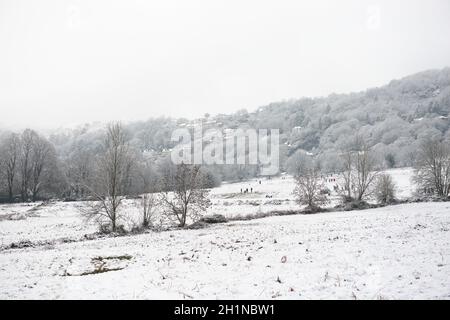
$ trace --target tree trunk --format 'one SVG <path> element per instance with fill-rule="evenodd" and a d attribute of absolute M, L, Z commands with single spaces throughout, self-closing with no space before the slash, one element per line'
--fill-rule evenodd
<path fill-rule="evenodd" d="M 35 190 L 32 191 L 32 200 L 33 202 L 37 201 L 38 192 L 39 191 L 35 189 Z"/>
<path fill-rule="evenodd" d="M 12 203 L 13 203 L 13 191 L 12 186 L 9 186 L 8 189 L 8 194 L 9 202 Z"/>
<path fill-rule="evenodd" d="M 115 217 L 113 217 L 112 222 L 112 232 L 115 232 L 116 230 L 116 221 Z"/>
<path fill-rule="evenodd" d="M 181 219 L 180 226 L 182 228 L 184 228 L 186 224 L 187 210 L 187 208 L 184 208 L 183 211 Z"/>

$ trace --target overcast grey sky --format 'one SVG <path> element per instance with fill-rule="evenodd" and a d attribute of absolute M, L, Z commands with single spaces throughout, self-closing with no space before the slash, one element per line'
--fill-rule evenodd
<path fill-rule="evenodd" d="M 228 113 L 243 108 L 253 110 L 262 105 L 284 99 L 356 91 L 384 84 L 393 79 L 427 69 L 450 66 L 450 0 L 389 0 L 385 1 L 343 0 L 315 1 L 213 0 L 116 1 L 106 0 L 0 0 L 0 124 L 11 127 L 28 125 L 54 127 L 101 120 L 133 120 L 162 115 L 193 118 L 205 114 Z"/>

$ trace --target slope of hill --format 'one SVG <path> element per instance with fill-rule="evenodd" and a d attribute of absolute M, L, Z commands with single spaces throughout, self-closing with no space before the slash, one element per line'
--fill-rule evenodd
<path fill-rule="evenodd" d="M 386 160 L 386 167 L 396 167 L 409 166 L 413 163 L 418 144 L 424 137 L 436 137 L 450 141 L 450 67 L 439 70 L 431 70 L 418 73 L 399 80 L 394 80 L 382 87 L 369 89 L 362 92 L 346 94 L 332 94 L 326 97 L 297 99 L 273 103 L 251 112 L 244 110 L 231 114 L 207 115 L 202 119 L 191 120 L 183 119 L 159 118 L 126 124 L 132 143 L 138 150 L 157 157 L 165 153 L 173 147 L 174 143 L 170 141 L 172 132 L 177 128 L 192 128 L 201 121 L 204 128 L 228 129 L 241 128 L 257 128 L 280 129 L 281 137 L 281 166 L 284 171 L 290 157 L 300 150 L 307 151 L 321 159 L 324 167 L 331 171 L 335 170 L 336 156 L 342 147 L 357 133 L 365 138 L 382 160 Z M 63 159 L 69 157 L 75 146 L 81 146 L 95 152 L 101 140 L 101 130 L 97 124 L 82 126 L 73 130 L 55 131 L 50 137 Z M 224 180 L 236 178 L 236 174 L 221 172 Z"/>

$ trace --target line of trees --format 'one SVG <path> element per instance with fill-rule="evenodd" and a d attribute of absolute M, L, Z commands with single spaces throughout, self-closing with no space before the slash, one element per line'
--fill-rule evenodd
<path fill-rule="evenodd" d="M 364 138 L 358 136 L 341 152 L 338 166 L 339 177 L 335 183 L 334 189 L 341 195 L 343 204 L 351 204 L 359 206 L 363 202 L 371 197 L 379 203 L 386 205 L 396 201 L 396 186 L 391 176 L 386 173 L 382 173 L 380 160 Z M 415 170 L 413 181 L 417 187 L 417 193 L 421 196 L 432 196 L 447 200 L 450 196 L 450 145 L 448 141 L 442 141 L 437 138 L 427 138 L 422 141 L 416 153 Z M 325 173 L 321 169 L 320 161 L 316 158 L 309 157 L 304 154 L 298 154 L 295 163 L 290 165 L 295 167 L 294 176 L 296 184 L 294 194 L 300 204 L 306 205 L 308 210 L 317 212 L 321 206 L 327 203 L 330 190 L 326 189 L 324 182 Z"/>
<path fill-rule="evenodd" d="M 22 202 L 42 200 L 53 198 L 68 200 L 87 200 L 83 212 L 87 217 L 97 220 L 101 224 L 106 224 L 109 231 L 117 231 L 119 222 L 123 214 L 121 208 L 126 197 L 138 198 L 143 214 L 142 226 L 147 227 L 151 224 L 151 216 L 157 207 L 171 219 L 175 218 L 180 227 L 185 227 L 188 222 L 195 222 L 210 204 L 206 189 L 216 186 L 219 182 L 212 172 L 206 168 L 182 164 L 178 165 L 172 164 L 169 158 L 147 157 L 132 147 L 127 130 L 119 123 L 112 123 L 107 126 L 100 144 L 78 142 L 74 145 L 68 156 L 58 158 L 53 144 L 33 130 L 28 129 L 19 134 L 10 133 L 0 136 L 0 201 L 5 202 Z"/>
<path fill-rule="evenodd" d="M 24 201 L 35 201 L 50 194 L 58 188 L 58 181 L 59 169 L 58 162 L 55 150 L 52 144 L 45 138 L 33 130 L 27 129 L 20 134 L 12 133 L 8 134 L 0 140 L 0 178 L 2 189 L 6 190 L 6 201 L 12 202 L 17 200 Z"/>
<path fill-rule="evenodd" d="M 152 211 L 157 207 L 181 227 L 185 227 L 190 222 L 195 222 L 210 205 L 207 189 L 216 186 L 220 181 L 211 168 L 183 164 L 173 165 L 168 157 L 149 155 L 135 148 L 126 129 L 119 123 L 113 123 L 107 126 L 99 143 L 87 143 L 80 141 L 74 143 L 64 157 L 58 156 L 53 144 L 43 136 L 32 130 L 27 129 L 20 133 L 11 133 L 0 135 L 0 200 L 4 202 L 32 201 L 53 198 L 76 200 L 90 200 L 91 205 L 85 214 L 102 222 L 107 221 L 110 229 L 116 231 L 118 221 L 121 217 L 121 207 L 126 197 L 140 198 L 143 215 L 143 225 L 148 226 L 151 222 Z M 336 182 L 335 189 L 341 196 L 344 203 L 362 202 L 373 196 L 381 203 L 387 204 L 395 201 L 395 185 L 390 176 L 381 173 L 382 166 L 374 150 L 362 136 L 359 135 L 341 151 L 336 164 L 340 178 Z M 422 141 L 416 153 L 415 172 L 414 180 L 420 193 L 445 198 L 450 196 L 450 144 L 437 138 L 430 138 Z M 320 158 L 301 153 L 296 162 L 290 165 L 295 168 L 293 173 L 296 181 L 295 194 L 298 201 L 315 212 L 328 202 L 327 195 L 323 181 L 324 172 Z"/>
<path fill-rule="evenodd" d="M 357 136 L 352 142 L 347 145 L 345 149 L 341 151 L 338 167 L 339 169 L 339 178 L 334 183 L 334 190 L 340 194 L 343 203 L 359 203 L 367 199 L 382 184 L 379 176 L 380 168 L 377 163 L 377 159 L 365 140 L 362 136 Z M 306 155 L 300 155 L 295 165 L 296 169 L 294 175 L 296 186 L 294 190 L 294 194 L 300 204 L 306 205 L 308 210 L 315 212 L 319 211 L 321 206 L 329 202 L 327 197 L 331 191 L 326 188 L 323 177 L 327 174 L 321 170 L 320 162 L 315 158 Z"/>
<path fill-rule="evenodd" d="M 84 174 L 73 182 L 79 184 L 78 190 L 82 190 L 90 196 L 93 201 L 89 202 L 88 209 L 83 211 L 86 216 L 97 220 L 103 227 L 104 231 L 118 232 L 119 222 L 124 212 L 121 208 L 125 198 L 131 195 L 139 198 L 137 203 L 142 209 L 142 227 L 146 228 L 151 226 L 152 215 L 157 208 L 170 219 L 175 218 L 178 223 L 179 227 L 186 227 L 188 220 L 195 223 L 210 204 L 208 197 L 208 175 L 203 172 L 200 166 L 187 165 L 183 164 L 175 165 L 168 161 L 161 163 L 158 169 L 159 175 L 155 177 L 155 171 L 149 168 L 149 163 L 141 161 L 129 145 L 126 132 L 120 123 L 112 123 L 107 128 L 102 150 L 96 158 L 94 163 L 93 178 L 84 180 Z M 84 167 L 84 161 L 81 160 L 82 166 L 74 166 L 79 169 Z M 139 188 L 135 188 L 135 180 L 140 183 Z"/>

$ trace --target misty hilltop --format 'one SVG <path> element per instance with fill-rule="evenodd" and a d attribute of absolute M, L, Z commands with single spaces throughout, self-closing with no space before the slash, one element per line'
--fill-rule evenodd
<path fill-rule="evenodd" d="M 332 170 L 335 157 L 351 136 L 358 134 L 363 136 L 379 155 L 387 159 L 387 167 L 411 165 L 419 141 L 426 137 L 438 137 L 442 139 L 450 139 L 450 122 L 448 117 L 450 112 L 450 67 L 439 70 L 430 70 L 411 75 L 378 88 L 373 88 L 362 92 L 346 94 L 332 94 L 326 97 L 293 99 L 262 106 L 253 112 L 243 110 L 230 114 L 221 114 L 213 116 L 206 114 L 204 118 L 195 120 L 166 118 L 153 118 L 143 121 L 128 123 L 126 127 L 129 133 L 132 144 L 139 150 L 158 154 L 170 150 L 173 146 L 170 135 L 174 129 L 182 127 L 191 127 L 200 120 L 205 128 L 212 127 L 219 129 L 256 128 L 279 129 L 282 148 L 282 166 L 296 152 L 305 151 L 320 158 L 325 166 Z M 101 128 L 98 124 L 90 125 L 86 124 L 73 130 L 55 130 L 50 138 L 60 152 L 65 153 L 73 149 L 73 145 L 82 143 L 95 149 L 95 141 L 100 135 Z"/>
<path fill-rule="evenodd" d="M 358 134 L 362 135 L 377 152 L 385 156 L 392 155 L 391 165 L 401 166 L 410 165 L 419 141 L 426 137 L 438 137 L 444 139 L 450 139 L 450 123 L 448 117 L 450 110 L 450 67 L 440 70 L 432 70 L 419 73 L 406 77 L 400 80 L 393 80 L 388 85 L 378 88 L 369 89 L 363 92 L 347 94 L 332 94 L 327 97 L 311 99 L 306 98 L 275 103 L 259 108 L 257 112 L 247 114 L 247 123 L 251 126 L 258 127 L 281 128 L 283 142 L 288 145 L 287 152 L 288 156 L 300 149 L 304 149 L 326 160 L 328 155 L 336 154 L 342 148 L 351 136 Z"/>

